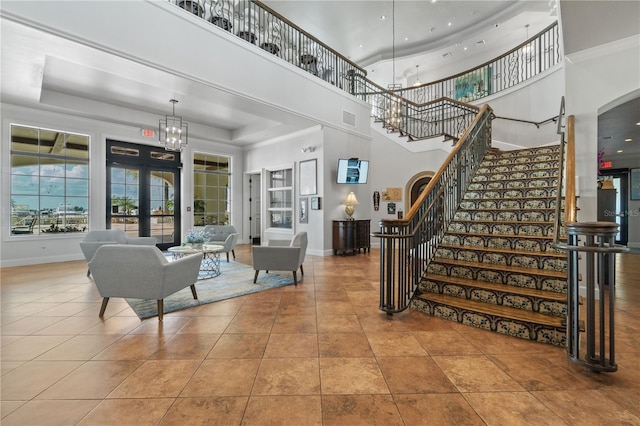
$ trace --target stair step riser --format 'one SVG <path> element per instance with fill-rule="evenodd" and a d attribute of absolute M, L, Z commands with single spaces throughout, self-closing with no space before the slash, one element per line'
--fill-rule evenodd
<path fill-rule="evenodd" d="M 501 198 L 513 198 L 536 197 L 555 197 L 558 192 L 558 188 L 547 186 L 549 187 L 526 188 L 505 188 L 502 182 L 497 182 L 485 183 L 481 182 L 479 183 L 472 183 L 465 194 L 474 193 L 483 194 L 487 192 L 491 192 L 498 195 Z M 478 197 L 472 197 L 475 198 L 482 198 L 483 196 Z"/>
<path fill-rule="evenodd" d="M 493 199 L 489 200 L 485 199 L 463 199 L 460 204 L 460 208 L 464 210 L 479 209 L 488 210 L 509 210 L 516 209 L 520 210 L 551 209 L 555 209 L 555 199 L 550 199 Z"/>
<path fill-rule="evenodd" d="M 412 302 L 412 308 L 425 312 L 430 315 L 487 330 L 542 343 L 550 344 L 563 347 L 566 346 L 566 336 L 565 329 L 542 325 L 523 322 L 448 306 L 439 302 L 435 302 L 416 298 Z"/>
<path fill-rule="evenodd" d="M 555 300 L 526 295 L 514 294 L 507 291 L 500 291 L 489 289 L 475 288 L 453 283 L 445 283 L 432 280 L 424 280 L 420 283 L 419 290 L 423 293 L 432 293 L 441 294 L 458 298 L 513 308 L 531 312 L 540 313 L 547 315 L 561 318 L 567 316 L 567 304 Z"/>
<path fill-rule="evenodd" d="M 550 177 L 558 177 L 558 167 L 545 167 L 535 168 L 533 167 L 525 168 L 525 164 L 517 168 L 505 166 L 492 166 L 484 167 L 480 166 L 476 171 L 475 176 L 482 176 L 493 175 L 498 173 L 503 174 L 509 179 L 514 178 L 522 178 L 523 174 L 527 178 Z"/>
<path fill-rule="evenodd" d="M 527 255 L 520 253 L 499 253 L 479 251 L 475 251 L 471 248 L 463 247 L 459 248 L 441 247 L 436 250 L 435 259 L 447 259 L 471 262 L 478 262 L 490 264 L 526 268 L 532 268 L 560 272 L 567 272 L 567 260 L 553 256 L 533 255 Z"/>
<path fill-rule="evenodd" d="M 559 159 L 548 156 L 544 156 L 544 158 L 540 157 L 528 158 L 528 157 L 516 159 L 497 159 L 485 161 L 482 161 L 479 166 L 481 168 L 487 168 L 500 169 L 498 171 L 521 170 L 547 169 L 558 168 L 559 166 Z"/>
<path fill-rule="evenodd" d="M 558 175 L 558 169 L 537 170 L 527 171 L 517 171 L 513 170 L 509 171 L 499 172 L 491 168 L 487 168 L 484 173 L 479 170 L 474 176 L 472 182 L 491 180 L 497 181 L 508 180 L 544 179 L 548 179 L 553 178 L 557 179 Z"/>
<path fill-rule="evenodd" d="M 429 274 L 455 277 L 483 281 L 533 289 L 562 293 L 566 293 L 566 279 L 563 279 L 536 274 L 534 269 L 532 272 L 524 272 L 504 271 L 497 269 L 492 269 L 490 264 L 481 267 L 475 267 L 441 263 L 436 259 L 429 264 L 427 271 Z"/>
<path fill-rule="evenodd" d="M 519 221 L 522 222 L 545 222 L 545 218 L 550 216 L 549 215 L 533 211 L 531 212 L 523 212 L 521 215 L 514 211 L 479 211 L 468 210 L 464 211 L 457 211 L 454 217 L 454 221 L 488 221 L 511 222 Z"/>
<path fill-rule="evenodd" d="M 559 250 L 552 247 L 553 241 L 550 239 L 519 239 L 515 236 L 511 238 L 502 236 L 485 236 L 457 234 L 448 234 L 443 237 L 443 242 L 449 245 L 457 245 L 469 247 L 478 246 L 487 248 L 491 248 L 526 251 L 562 253 Z"/>
<path fill-rule="evenodd" d="M 492 174 L 490 175 L 478 175 L 473 178 L 473 183 L 492 182 L 500 182 L 504 187 L 509 188 L 534 187 L 557 187 L 558 177 L 522 178 L 517 177 L 509 178 L 505 178 L 504 174 Z"/>
<path fill-rule="evenodd" d="M 523 157 L 532 156 L 539 156 L 548 154 L 551 155 L 559 155 L 560 145 L 555 145 L 557 146 L 540 147 L 509 151 L 498 152 L 498 153 L 489 152 L 485 155 L 484 159 L 488 160 L 491 159 Z"/>
<path fill-rule="evenodd" d="M 455 221 L 450 224 L 447 232 L 456 233 L 487 234 L 492 234 L 520 236 L 530 236 L 549 237 L 553 235 L 554 228 L 554 224 L 550 222 L 543 224 L 528 224 L 523 222 L 504 224 L 506 223 L 479 223 L 472 221 Z"/>

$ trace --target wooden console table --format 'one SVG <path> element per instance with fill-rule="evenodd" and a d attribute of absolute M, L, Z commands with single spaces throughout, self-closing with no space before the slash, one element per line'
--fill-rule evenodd
<path fill-rule="evenodd" d="M 344 255 L 349 254 L 353 255 L 361 250 L 364 252 L 370 251 L 370 219 L 363 219 L 359 220 L 333 220 L 333 250 L 336 255 L 340 252 Z"/>

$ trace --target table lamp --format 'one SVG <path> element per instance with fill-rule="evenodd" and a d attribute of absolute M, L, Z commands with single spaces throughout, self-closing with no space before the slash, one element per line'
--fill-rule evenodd
<path fill-rule="evenodd" d="M 344 203 L 346 207 L 345 206 L 345 211 L 348 220 L 354 220 L 352 216 L 354 214 L 355 208 L 354 206 L 359 204 L 359 203 L 354 193 L 355 192 L 350 192 L 347 197 Z"/>

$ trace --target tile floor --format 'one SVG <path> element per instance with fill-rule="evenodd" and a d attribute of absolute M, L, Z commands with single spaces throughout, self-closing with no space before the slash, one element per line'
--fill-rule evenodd
<path fill-rule="evenodd" d="M 378 250 L 367 254 L 306 258 L 304 283 L 168 314 L 162 324 L 155 319 L 140 321 L 124 300 L 111 299 L 104 321 L 98 318 L 100 299 L 82 261 L 2 269 L 1 421 L 1 425 L 376 425 L 640 425 L 640 254 L 618 255 L 616 373 L 596 374 L 568 361 L 564 349 L 516 339 L 460 325 L 410 310 L 390 317 L 378 310 Z M 237 248 L 237 261 L 251 265 L 250 245 Z"/>

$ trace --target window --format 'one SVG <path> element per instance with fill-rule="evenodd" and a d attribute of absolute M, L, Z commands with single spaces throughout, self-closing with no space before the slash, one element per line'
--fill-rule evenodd
<path fill-rule="evenodd" d="M 231 189 L 231 171 L 230 166 L 231 158 L 226 156 L 194 153 L 194 203 L 193 207 L 194 215 L 194 225 L 199 226 L 211 224 L 226 225 L 230 223 Z"/>
<path fill-rule="evenodd" d="M 267 196 L 268 227 L 272 228 L 289 229 L 293 229 L 293 168 L 287 168 L 285 169 L 268 171 L 268 179 Z"/>
<path fill-rule="evenodd" d="M 58 130 L 43 129 L 18 125 L 11 125 L 11 234 L 46 234 L 76 232 L 85 232 L 88 226 L 89 186 L 89 136 L 70 133 Z"/>

